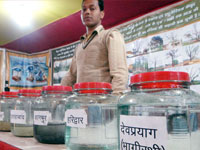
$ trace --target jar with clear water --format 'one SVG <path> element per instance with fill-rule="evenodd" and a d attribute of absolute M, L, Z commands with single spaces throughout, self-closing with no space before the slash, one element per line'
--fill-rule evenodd
<path fill-rule="evenodd" d="M 135 149 L 134 150 L 138 148 L 142 149 L 161 150 L 199 150 L 200 146 L 200 95 L 196 93 L 189 89 L 190 81 L 188 73 L 183 72 L 163 71 L 159 71 L 155 72 L 149 72 L 145 73 L 137 74 L 131 77 L 131 92 L 127 93 L 120 98 L 118 106 L 119 112 L 119 119 L 118 123 L 119 129 L 119 150 L 131 149 Z"/>
<path fill-rule="evenodd" d="M 66 105 L 66 111 L 65 115 L 66 125 L 65 141 L 67 150 L 118 150 L 117 133 L 117 96 L 111 95 L 111 84 L 107 83 L 91 82 L 87 82 L 85 83 L 79 83 L 75 84 L 74 89 L 74 94 L 68 98 L 68 102 Z"/>
<path fill-rule="evenodd" d="M 34 127 L 33 125 L 34 131 L 34 138 L 41 143 L 54 144 L 64 144 L 65 142 L 65 130 L 66 124 L 64 119 L 65 111 L 65 106 L 67 102 L 67 97 L 68 97 L 73 94 L 72 93 L 72 87 L 64 86 L 44 86 L 42 90 L 42 97 L 43 98 L 35 100 L 33 105 L 34 113 Z"/>
<path fill-rule="evenodd" d="M 36 99 L 41 97 L 41 90 L 29 89 L 20 89 L 19 92 L 19 97 L 16 101 L 15 104 L 10 113 L 11 131 L 13 135 L 17 136 L 26 137 L 32 137 L 33 135 L 33 107 L 32 105 L 33 103 Z"/>
<path fill-rule="evenodd" d="M 16 99 L 18 96 L 18 92 L 2 92 L 2 98 L 0 100 L 0 131 L 10 131 L 10 111 L 13 107 L 14 109 L 14 104 L 16 100 Z"/>

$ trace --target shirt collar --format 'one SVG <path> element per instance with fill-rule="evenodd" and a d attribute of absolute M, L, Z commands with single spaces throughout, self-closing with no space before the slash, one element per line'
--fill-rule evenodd
<path fill-rule="evenodd" d="M 101 25 L 100 25 L 97 27 L 96 28 L 92 33 L 93 34 L 95 32 L 97 32 L 98 35 L 103 29 L 104 31 L 104 27 Z M 80 37 L 81 42 L 82 41 L 86 38 L 86 34 L 84 34 L 84 35 Z"/>

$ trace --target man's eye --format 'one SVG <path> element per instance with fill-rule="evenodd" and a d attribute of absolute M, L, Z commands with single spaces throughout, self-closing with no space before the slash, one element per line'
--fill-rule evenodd
<path fill-rule="evenodd" d="M 92 7 L 91 9 L 90 7 L 90 10 L 94 10 L 96 9 Z"/>
<path fill-rule="evenodd" d="M 86 10 L 86 8 L 81 9 L 83 10 L 84 13 Z"/>

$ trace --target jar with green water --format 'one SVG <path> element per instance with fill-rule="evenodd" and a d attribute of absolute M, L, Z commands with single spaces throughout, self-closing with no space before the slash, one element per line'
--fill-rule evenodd
<path fill-rule="evenodd" d="M 10 131 L 10 111 L 13 107 L 14 109 L 14 106 L 15 102 L 18 97 L 18 92 L 6 92 L 8 91 L 4 92 L 1 93 L 2 97 L 0 100 L 0 131 Z"/>
<path fill-rule="evenodd" d="M 33 105 L 32 105 L 35 100 L 41 97 L 41 90 L 31 89 L 20 89 L 19 92 L 19 97 L 16 101 L 14 107 L 11 111 L 10 113 L 11 131 L 13 135 L 23 137 L 33 137 Z"/>

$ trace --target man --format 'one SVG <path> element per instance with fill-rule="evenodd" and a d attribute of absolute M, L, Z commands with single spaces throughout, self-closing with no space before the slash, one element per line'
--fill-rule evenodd
<path fill-rule="evenodd" d="M 82 5 L 81 18 L 83 23 L 86 27 L 86 34 L 81 37 L 81 43 L 77 47 L 70 67 L 68 72 L 61 82 L 61 85 L 73 86 L 73 84 L 83 82 L 107 82 L 112 84 L 113 92 L 115 94 L 119 94 L 126 90 L 126 86 L 128 78 L 128 70 L 126 60 L 126 55 L 124 45 L 124 41 L 121 35 L 118 31 L 114 30 L 105 30 L 101 24 L 102 20 L 104 17 L 104 4 L 103 0 L 83 0 Z"/>

